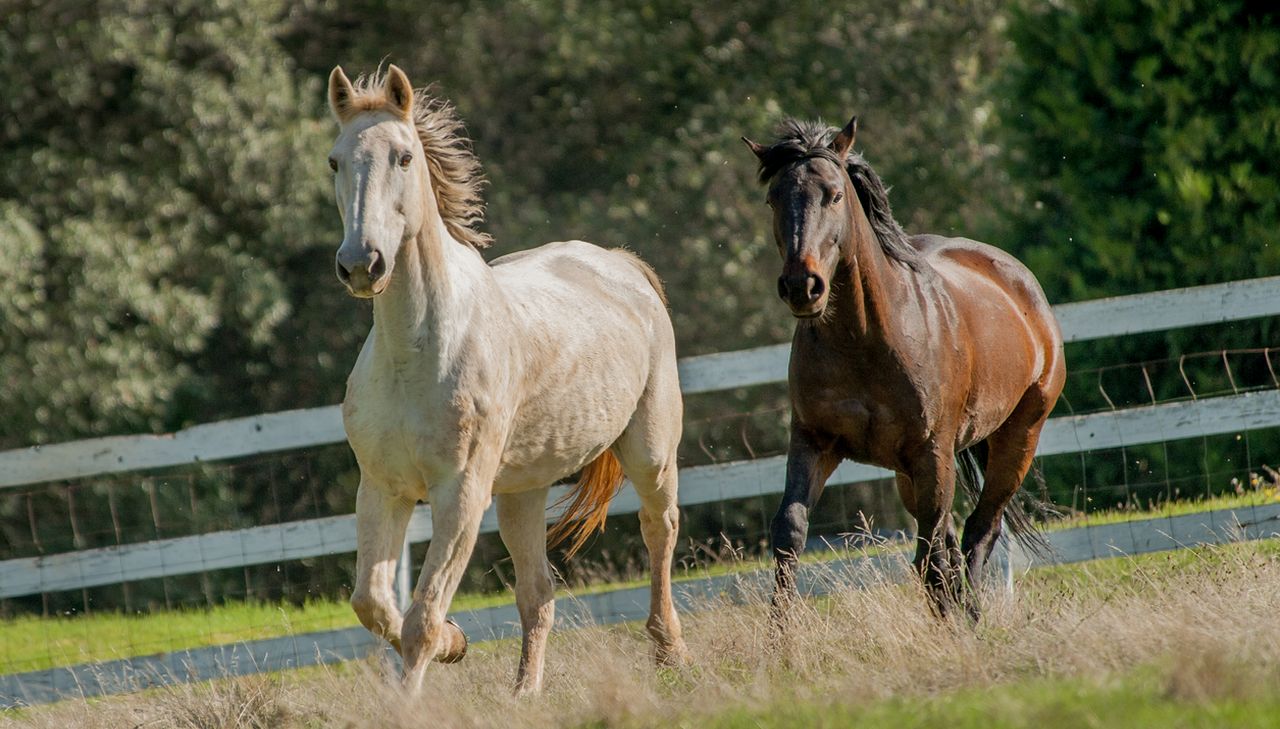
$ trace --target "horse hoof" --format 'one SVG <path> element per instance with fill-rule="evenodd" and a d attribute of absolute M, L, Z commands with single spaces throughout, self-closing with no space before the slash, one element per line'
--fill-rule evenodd
<path fill-rule="evenodd" d="M 457 663 L 465 657 L 468 645 L 467 637 L 458 624 L 450 618 L 446 618 L 443 628 L 442 648 L 436 657 L 436 661 L 448 664 Z"/>
<path fill-rule="evenodd" d="M 655 653 L 655 664 L 660 667 L 676 668 L 690 665 L 691 661 L 687 647 L 683 640 L 680 639 L 670 645 L 657 647 Z"/>

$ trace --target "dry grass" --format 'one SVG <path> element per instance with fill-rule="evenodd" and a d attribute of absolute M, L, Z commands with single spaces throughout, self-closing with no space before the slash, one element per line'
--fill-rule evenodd
<path fill-rule="evenodd" d="M 770 711 L 812 703 L 870 707 L 903 704 L 903 699 L 943 702 L 956 695 L 981 696 L 996 687 L 1026 685 L 1029 693 L 1065 680 L 1100 686 L 1124 684 L 1138 674 L 1156 682 L 1158 700 L 1196 705 L 1267 698 L 1280 677 L 1280 553 L 1270 544 L 1241 544 L 1039 571 L 1023 579 L 1015 599 L 990 597 L 987 617 L 977 629 L 937 621 L 927 613 L 919 588 L 882 583 L 848 590 L 806 606 L 782 642 L 771 637 L 763 595 L 747 605 L 718 604 L 685 617 L 686 636 L 695 658 L 682 669 L 654 670 L 642 631 L 632 626 L 557 632 L 549 650 L 546 694 L 518 701 L 509 692 L 519 647 L 514 641 L 476 645 L 463 664 L 434 667 L 424 696 L 405 699 L 380 665 L 371 663 L 182 686 L 90 702 L 73 701 L 11 715 L 6 723 L 29 727 L 407 727 L 700 725 L 727 712 Z"/>

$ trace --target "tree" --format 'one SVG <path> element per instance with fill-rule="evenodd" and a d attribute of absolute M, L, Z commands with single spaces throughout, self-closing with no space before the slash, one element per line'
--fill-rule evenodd
<path fill-rule="evenodd" d="M 1011 9 L 1008 31 L 1012 46 L 993 89 L 1000 102 L 996 140 L 1004 149 L 1013 194 L 1005 199 L 1000 238 L 1038 273 L 1052 301 L 1061 302 L 1247 278 L 1280 273 L 1280 245 L 1274 245 L 1280 213 L 1280 14 L 1244 0 L 1217 3 L 1144 0 L 1069 0 L 1057 3 L 1024 3 Z M 1201 328 L 1079 346 L 1068 352 L 1070 377 L 1065 398 L 1078 409 L 1100 401 L 1101 365 L 1158 361 L 1141 372 L 1136 367 L 1109 375 L 1110 397 L 1116 406 L 1231 391 L 1240 383 L 1272 383 L 1266 356 L 1193 358 L 1182 365 L 1183 355 L 1274 344 L 1275 321 L 1264 320 L 1225 327 Z M 1183 447 L 1139 449 L 1108 455 L 1091 476 L 1095 485 L 1128 484 L 1131 480 L 1194 475 L 1209 491 L 1227 488 L 1230 478 L 1280 446 L 1274 434 L 1264 433 Z M 1077 464 L 1066 464 L 1050 478 L 1061 504 L 1081 477 Z"/>
<path fill-rule="evenodd" d="M 1280 269 L 1280 245 L 1273 246 L 1280 208 L 1280 15 L 1242 0 L 1221 3 L 1159 2 L 1152 0 L 1072 0 L 1065 3 L 1020 5 L 1011 15 L 1009 35 L 1014 45 L 998 95 L 1011 175 L 1023 193 L 1010 213 L 1015 222 L 1009 244 L 1027 257 L 1059 300 L 1074 300 L 1274 274 Z"/>
<path fill-rule="evenodd" d="M 91 4 L 59 0 L 10 4 L 0 41 L 0 209 L 0 244 L 11 268 L 0 284 L 0 447 L 10 447 L 95 434 L 170 430 L 188 424 L 305 400 L 268 396 L 294 360 L 314 359 L 320 343 L 281 341 L 286 319 L 324 319 L 297 305 L 298 273 L 313 273 L 310 257 L 332 266 L 320 245 L 333 237 L 321 149 L 327 144 L 317 80 L 299 78 L 271 35 L 282 4 L 269 0 L 231 4 L 180 0 L 143 4 L 109 0 Z"/>

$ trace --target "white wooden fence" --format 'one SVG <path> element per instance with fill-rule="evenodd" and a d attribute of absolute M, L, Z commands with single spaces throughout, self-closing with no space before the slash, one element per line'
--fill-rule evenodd
<path fill-rule="evenodd" d="M 353 551 L 355 547 L 353 514 L 0 562 L 0 598 L 28 595 Z M 227 459 L 335 443 L 345 440 L 337 406 L 260 415 L 198 426 L 172 434 L 111 437 L 0 452 L 0 488 Z M 1169 441 L 1280 426 L 1280 391 L 1271 390 L 1052 419 L 1044 430 L 1039 456 Z M 1055 308 L 1069 342 L 1280 315 L 1280 276 L 1062 305 Z M 785 381 L 789 344 L 682 359 L 679 365 L 683 392 L 693 394 Z M 682 469 L 680 504 L 692 505 L 782 492 L 785 458 L 777 457 Z M 107 666 L 55 670 L 0 681 L 0 705 L 53 699 L 72 675 L 82 689 L 85 675 L 108 670 Z M 832 476 L 831 485 L 855 483 L 889 476 L 884 470 L 847 462 Z M 292 652 L 302 664 L 324 659 L 325 642 L 302 635 L 288 638 L 296 645 L 313 647 Z M 419 506 L 410 524 L 410 542 L 430 540 L 429 506 Z M 633 491 L 626 489 L 612 502 L 610 514 L 636 513 L 639 505 Z M 146 661 L 135 658 L 113 675 L 136 674 Z M 205 661 L 222 661 L 229 647 L 205 650 Z M 490 511 L 481 526 L 483 532 L 496 531 L 496 519 Z M 326 655 L 347 657 L 348 650 Z"/>

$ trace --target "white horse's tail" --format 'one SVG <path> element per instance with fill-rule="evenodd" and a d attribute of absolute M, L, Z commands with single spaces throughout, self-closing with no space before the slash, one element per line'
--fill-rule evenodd
<path fill-rule="evenodd" d="M 624 479 L 622 467 L 616 456 L 607 449 L 593 461 L 584 467 L 574 488 L 557 501 L 557 505 L 569 502 L 562 515 L 551 528 L 548 535 L 548 547 L 554 547 L 568 538 L 573 538 L 565 556 L 571 559 L 595 531 L 603 531 L 610 502 L 621 486 Z"/>

